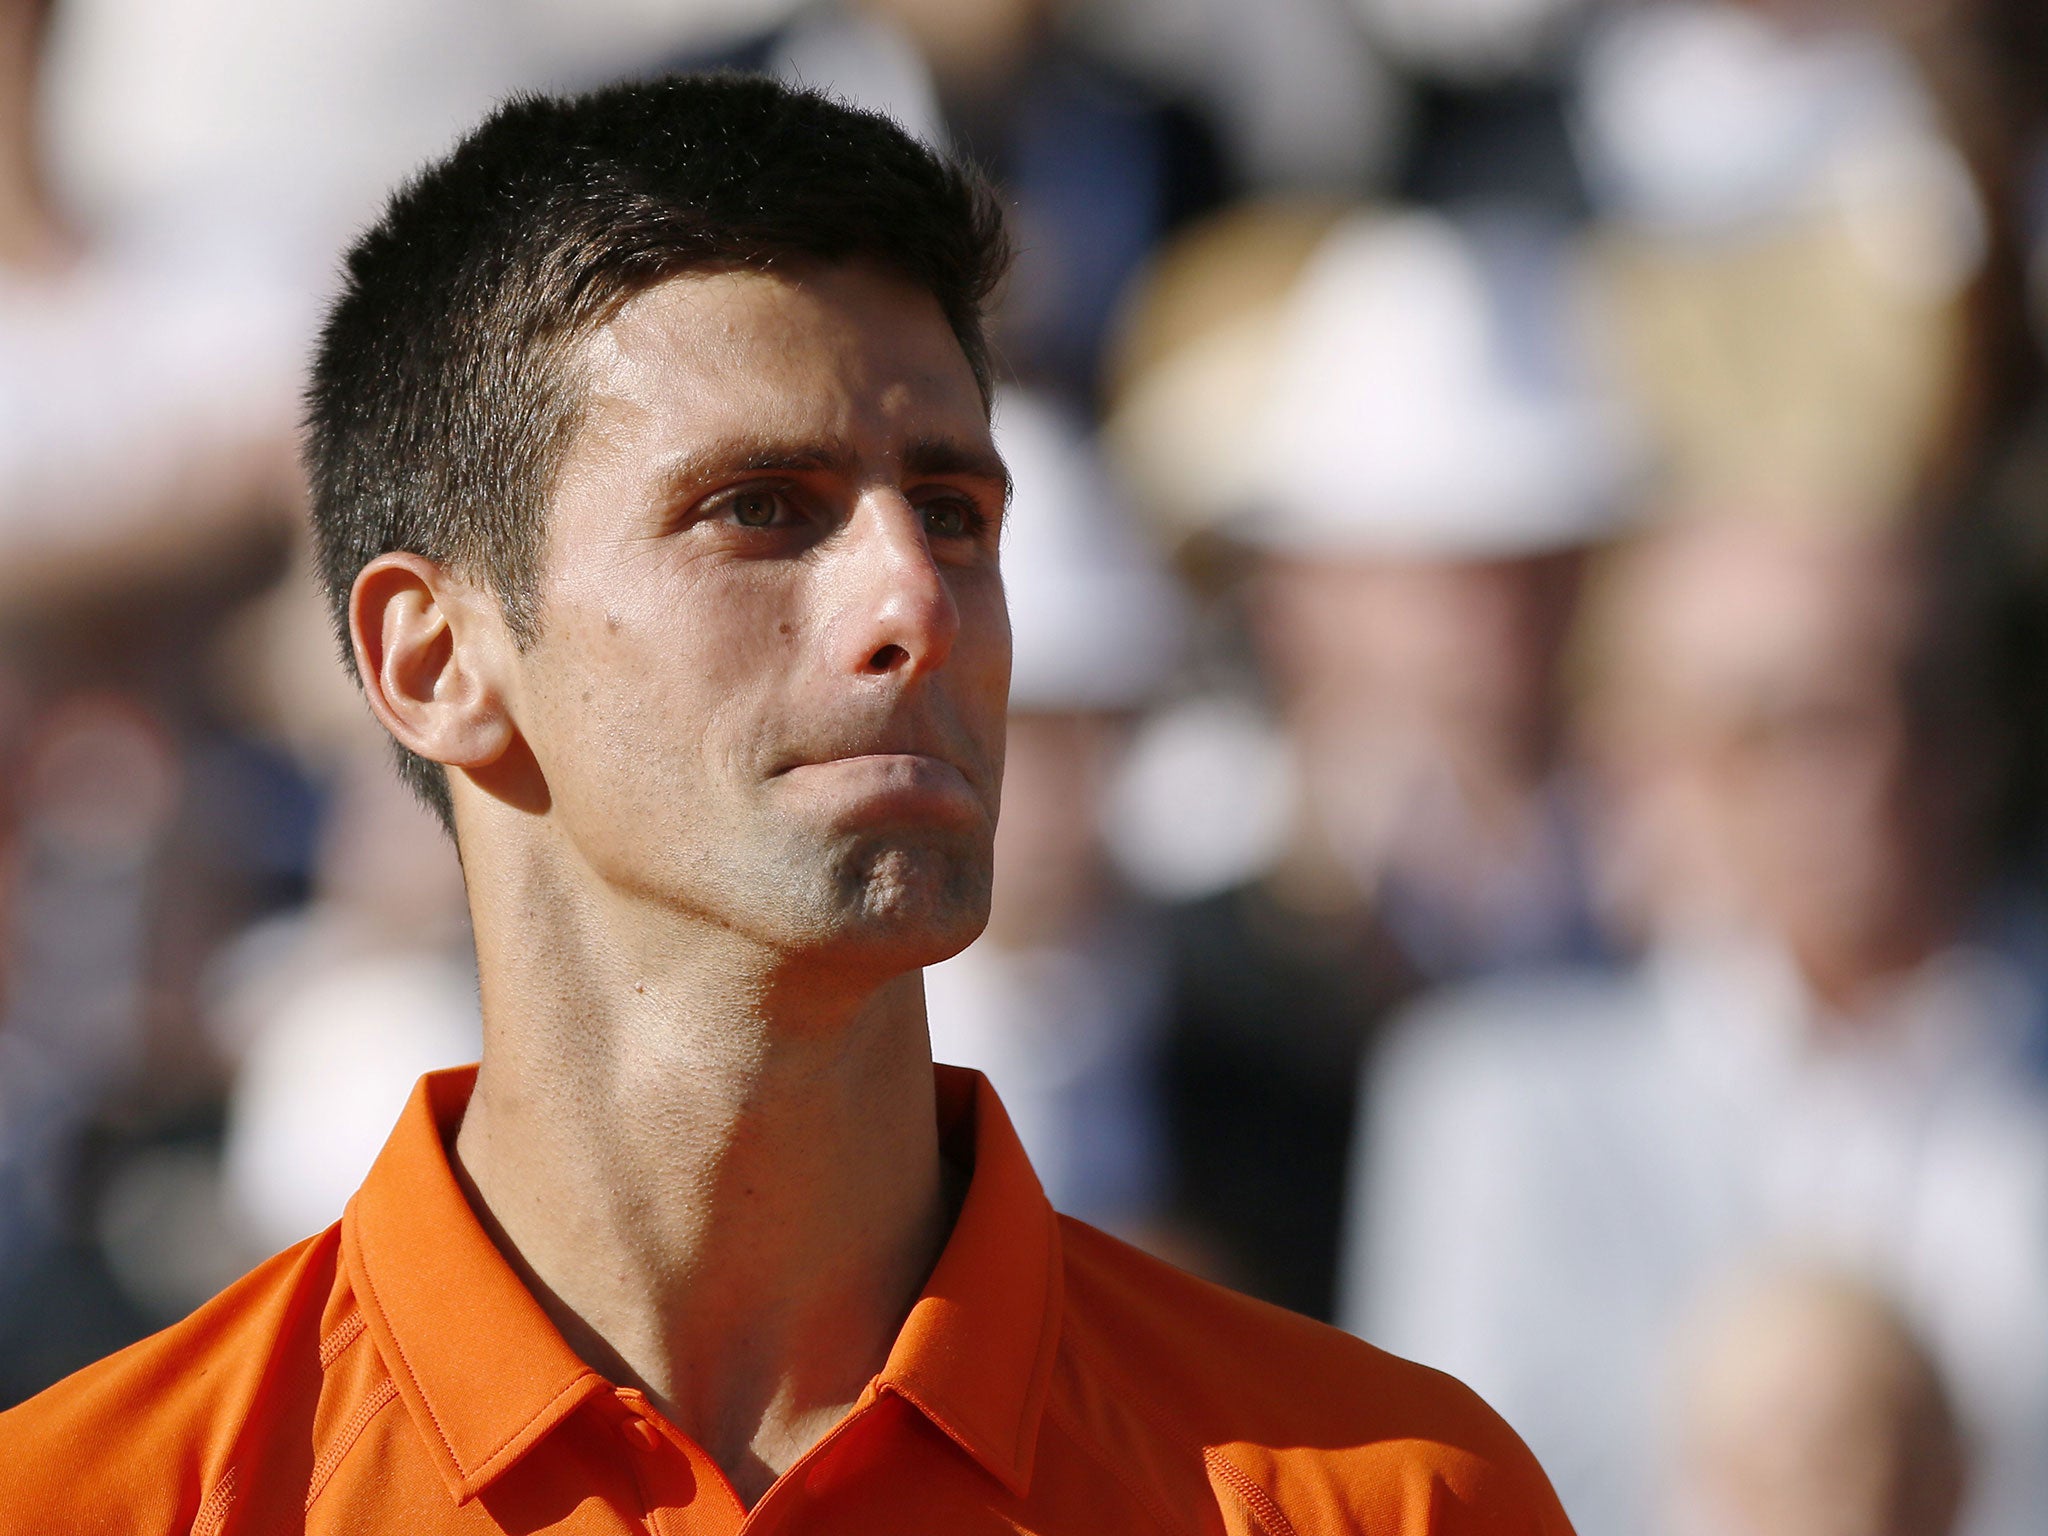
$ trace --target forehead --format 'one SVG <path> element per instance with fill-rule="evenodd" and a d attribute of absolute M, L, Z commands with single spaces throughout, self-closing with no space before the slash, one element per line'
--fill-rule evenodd
<path fill-rule="evenodd" d="M 862 265 L 795 264 L 772 272 L 745 270 L 680 275 L 637 295 L 580 347 L 585 432 L 618 447 L 625 438 L 649 452 L 737 430 L 779 436 L 827 435 L 879 445 L 891 437 L 943 434 L 987 441 L 987 417 L 977 381 L 939 305 L 931 295 L 884 272 Z"/>

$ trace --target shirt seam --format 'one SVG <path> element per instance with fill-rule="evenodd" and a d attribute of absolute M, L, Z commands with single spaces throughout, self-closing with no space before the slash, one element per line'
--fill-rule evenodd
<path fill-rule="evenodd" d="M 1034 1409 L 1041 1415 L 1050 1401 L 1059 1344 L 1065 1332 L 1063 1325 L 1065 1259 L 1063 1238 L 1057 1213 L 1047 1204 L 1042 1211 L 1046 1244 L 1046 1270 L 1041 1301 L 1041 1325 L 1031 1378 L 1019 1407 L 1011 1443 L 1011 1465 L 1020 1482 L 1029 1483 L 1025 1468 L 1036 1467 Z"/>
<path fill-rule="evenodd" d="M 1056 1398 L 1048 1399 L 1046 1411 L 1067 1430 L 1079 1447 L 1100 1466 L 1106 1469 L 1145 1510 L 1157 1527 L 1171 1536 L 1180 1536 L 1190 1528 L 1180 1522 L 1158 1499 L 1155 1492 L 1131 1476 L 1126 1469 L 1096 1447 L 1085 1428 Z"/>
<path fill-rule="evenodd" d="M 471 1467 L 465 1465 L 408 1355 L 381 1302 L 370 1274 L 370 1263 L 360 1221 L 356 1222 L 357 1282 L 364 1304 L 376 1310 L 398 1358 L 397 1363 L 412 1386 L 461 1482 L 458 1503 L 468 1498 L 494 1474 L 493 1465 L 503 1453 L 566 1398 L 583 1391 L 597 1373 L 586 1367 L 516 1426 L 508 1431 Z"/>
<path fill-rule="evenodd" d="M 292 1290 L 282 1308 L 268 1358 L 247 1401 L 241 1405 L 228 1446 L 227 1465 L 203 1502 L 192 1527 L 193 1536 L 217 1536 L 226 1526 L 239 1491 L 238 1465 L 250 1452 L 251 1427 L 265 1424 L 272 1394 L 282 1390 L 281 1377 L 288 1368 L 285 1344 L 301 1326 L 307 1309 L 320 1302 L 318 1288 L 307 1286 L 308 1273 L 319 1270 L 323 1245 L 334 1240 L 334 1274 L 329 1277 L 330 1287 L 343 1268 L 336 1229 L 331 1228 L 301 1246 L 288 1270 Z"/>
<path fill-rule="evenodd" d="M 1216 1447 L 1204 1447 L 1204 1462 L 1213 1474 L 1221 1478 L 1246 1507 L 1248 1513 L 1269 1536 L 1298 1536 L 1295 1528 L 1268 1491 L 1241 1468 L 1226 1458 Z"/>
<path fill-rule="evenodd" d="M 309 1512 L 331 1478 L 373 1419 L 398 1397 L 397 1384 L 387 1376 L 364 1398 L 335 1441 L 316 1463 L 311 1475 L 304 1508 Z"/>
<path fill-rule="evenodd" d="M 190 1528 L 192 1536 L 218 1536 L 232 1507 L 237 1491 L 237 1467 L 231 1464 L 211 1490 L 199 1509 Z"/>
<path fill-rule="evenodd" d="M 370 1266 L 361 1228 L 358 1220 L 355 1245 L 361 1258 L 359 1281 L 365 1303 L 376 1310 L 392 1342 L 393 1351 L 398 1357 L 398 1364 L 412 1385 L 448 1457 L 467 1484 L 470 1476 L 454 1446 L 431 1400 L 420 1381 L 395 1330 L 391 1328 L 389 1317 L 377 1295 L 370 1273 Z"/>
<path fill-rule="evenodd" d="M 465 1472 L 465 1480 L 474 1486 L 494 1475 L 494 1464 L 505 1451 L 533 1428 L 536 1423 L 550 1414 L 563 1399 L 583 1392 L 587 1383 L 595 1377 L 596 1372 L 585 1370 L 570 1381 L 516 1428 L 506 1434 L 478 1464 L 475 1472 Z"/>
<path fill-rule="evenodd" d="M 1268 1536 L 1299 1536 L 1295 1528 L 1269 1492 L 1213 1445 L 1202 1444 L 1204 1466 L 1224 1478 L 1255 1520 L 1265 1527 Z M 1171 1444 L 1187 1437 L 1155 1415 L 1148 1402 L 1134 1395 L 1119 1392 L 1112 1395 L 1138 1417 L 1147 1427 Z M 1064 1346 L 1104 1381 L 1114 1378 L 1092 1347 L 1070 1329 L 1064 1335 Z"/>
<path fill-rule="evenodd" d="M 1131 1410 L 1147 1427 L 1170 1443 L 1186 1438 L 1199 1440 L 1198 1436 L 1183 1435 L 1173 1426 L 1156 1417 L 1149 1404 L 1140 1397 L 1116 1391 L 1114 1398 Z M 1106 1382 L 1114 1378 L 1114 1373 L 1088 1343 L 1069 1330 L 1064 1336 L 1064 1344 L 1071 1352 L 1089 1365 L 1097 1376 Z"/>
<path fill-rule="evenodd" d="M 642 1521 L 651 1536 L 658 1530 L 655 1518 L 655 1512 L 649 1494 L 646 1480 L 643 1476 L 639 1459 L 629 1452 L 624 1459 L 627 1476 L 631 1480 Z"/>
<path fill-rule="evenodd" d="M 351 1312 L 320 1344 L 318 1354 L 319 1361 L 323 1370 L 331 1367 L 333 1363 L 365 1330 L 366 1325 L 361 1312 L 359 1308 Z"/>

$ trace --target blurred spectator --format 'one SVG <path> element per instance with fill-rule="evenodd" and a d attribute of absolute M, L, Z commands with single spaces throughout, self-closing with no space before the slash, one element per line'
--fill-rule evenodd
<path fill-rule="evenodd" d="M 1407 89 L 1359 24 L 1358 7 L 1349 0 L 1265 0 L 1253 7 L 1222 0 L 1089 0 L 1068 8 L 1072 23 L 1112 56 L 1128 60 L 1148 77 L 1169 79 L 1204 103 L 1216 118 L 1234 181 L 1271 193 L 1350 198 L 1384 187 L 1406 148 Z"/>
<path fill-rule="evenodd" d="M 1479 88 L 1532 74 L 1553 63 L 1563 52 L 1578 14 L 1590 8 L 1586 0 L 1352 0 L 1352 5 L 1381 47 L 1408 70 L 1421 76 Z"/>
<path fill-rule="evenodd" d="M 1054 1205 L 1066 1212 L 1134 1235 L 1158 1218 L 1167 1180 L 1156 1061 L 1166 990 L 1165 949 L 1157 917 L 1121 885 L 1105 853 L 1101 819 L 1131 716 L 1155 699 L 1177 660 L 1183 620 L 1181 596 L 1125 515 L 1080 426 L 1043 399 L 1011 388 L 997 400 L 996 439 L 1016 486 L 1003 541 L 1004 578 L 1015 641 L 1011 707 L 991 922 L 984 936 L 960 956 L 926 971 L 928 1011 L 936 1056 L 985 1071 L 997 1087 Z"/>
<path fill-rule="evenodd" d="M 1979 1536 L 2033 1530 L 2048 1494 L 2040 1448 L 2048 1434 L 2048 1090 L 2031 1066 L 2044 1011 L 2036 912 L 2004 906 L 1984 882 L 1983 816 L 1999 744 L 1983 695 L 1977 600 L 1895 535 L 1805 505 L 1777 516 L 1696 515 L 1656 533 L 1618 558 L 1589 612 L 1586 730 L 1602 784 L 1615 899 L 1651 945 L 1633 975 L 1554 972 L 1439 993 L 1406 1018 L 1372 1073 L 1347 1263 L 1344 1321 L 1379 1342 L 1462 1374 L 1525 1433 L 1587 1536 L 1647 1528 L 1654 1388 L 1687 1297 L 1717 1271 L 1765 1249 L 1820 1256 L 1885 1289 L 1930 1343 L 1982 1462 L 1961 1529 Z"/>
<path fill-rule="evenodd" d="M 124 1293 L 98 1251 L 95 1208 L 111 1201 L 143 1146 L 203 1122 L 208 1065 L 193 1025 L 193 983 L 206 950 L 274 890 L 253 846 L 270 827 L 262 767 L 224 741 L 203 706 L 197 634 L 273 560 L 293 498 L 292 444 L 298 337 L 311 308 L 225 240 L 207 256 L 84 217 L 50 172 L 51 34 L 71 13 L 33 0 L 0 3 L 0 673 L 0 753 L 9 783 L 0 801 L 0 984 L 0 1400 L 12 1400 L 125 1341 L 148 1322 L 148 1305 Z M 236 836 L 209 836 L 219 800 L 240 791 Z"/>
<path fill-rule="evenodd" d="M 1798 1269 L 1747 1276 L 1707 1300 L 1682 1326 L 1679 1349 L 1677 1464 L 1669 1527 L 1674 1536 L 1951 1536 L 1960 1505 L 1967 1457 L 1939 1369 L 1906 1322 L 1882 1294 L 1845 1275 Z"/>
<path fill-rule="evenodd" d="M 284 6 L 257 0 L 56 0 L 47 108 L 52 169 L 85 223 L 139 241 L 152 254 L 203 253 L 208 261 L 233 260 L 300 289 L 311 322 L 340 244 L 375 211 L 394 184 L 503 94 L 542 72 L 530 51 L 528 14 L 553 0 L 435 0 L 299 0 Z M 586 36 L 604 35 L 606 5 L 588 0 Z"/>
<path fill-rule="evenodd" d="M 285 292 L 225 241 L 211 250 L 171 250 L 100 230 L 83 231 L 51 186 L 44 127 L 50 6 L 42 0 L 6 0 L 0 7 L 0 427 L 0 601 L 15 611 L 81 590 L 104 594 L 169 565 L 192 563 L 292 504 L 292 448 L 299 341 L 311 312 L 304 297 Z"/>
<path fill-rule="evenodd" d="M 1718 0 L 1662 0 L 1613 10 L 1593 32 L 1580 67 L 1578 122 L 1604 227 L 1601 253 L 1618 301 L 1617 343 L 1665 458 L 1666 476 L 1687 493 L 1738 500 L 1754 491 L 1893 506 L 1970 466 L 1954 459 L 1972 446 L 1972 288 L 1986 262 L 1986 208 L 1908 55 L 1855 8 L 1728 4 Z"/>
<path fill-rule="evenodd" d="M 1252 314 L 1250 338 L 1271 350 L 1255 421 L 1234 433 L 1244 500 L 1224 526 L 1256 558 L 1246 587 L 1247 627 L 1279 717 L 1291 770 L 1291 824 L 1257 876 L 1178 913 L 1171 1088 L 1183 1214 L 1231 1253 L 1239 1282 L 1303 1311 L 1328 1314 L 1352 1105 L 1344 1082 L 1385 1009 L 1424 980 L 1602 951 L 1587 897 L 1577 791 L 1557 770 L 1558 659 L 1575 592 L 1579 553 L 1612 523 L 1630 471 L 1629 436 L 1594 376 L 1572 291 L 1570 251 L 1547 226 L 1508 216 L 1455 222 L 1425 213 L 1357 213 L 1318 239 L 1270 319 Z M 1162 794 L 1124 808 L 1161 843 L 1189 842 L 1253 815 L 1237 782 L 1220 805 L 1191 806 Z M 1208 424 L 1199 408 L 1180 424 L 1192 436 Z"/>
<path fill-rule="evenodd" d="M 68 1210 L 83 1134 L 109 1096 L 131 1089 L 146 1067 L 152 882 L 178 795 L 178 766 L 158 722 L 118 695 L 76 696 L 35 721 L 17 764 L 19 795 L 11 860 L 6 1009 L 0 1016 L 0 1394 L 10 1398 L 38 1388 L 44 1370 L 69 1368 L 118 1343 L 133 1321 L 113 1288 L 76 1247 Z"/>
<path fill-rule="evenodd" d="M 1188 546 L 1253 503 L 1262 490 L 1265 467 L 1255 439 L 1275 382 L 1281 330 L 1292 290 L 1304 266 L 1344 212 L 1344 205 L 1303 198 L 1266 198 L 1233 206 L 1192 226 L 1160 249 L 1132 291 L 1109 363 L 1112 402 L 1104 424 L 1104 447 L 1140 501 L 1143 514 L 1176 545 Z"/>
<path fill-rule="evenodd" d="M 1569 248 L 1522 222 L 1454 224 L 1421 214 L 1353 219 L 1326 239 L 1294 288 L 1261 444 L 1268 481 L 1238 531 L 1260 555 L 1249 619 L 1301 770 L 1300 862 L 1323 861 L 1340 889 L 1371 902 L 1417 970 L 1433 978 L 1597 951 L 1578 868 L 1571 791 L 1556 781 L 1559 652 L 1570 620 L 1579 553 L 1609 530 L 1621 502 L 1629 460 L 1621 421 L 1590 378 L 1569 282 Z"/>
<path fill-rule="evenodd" d="M 1570 67 L 1590 0 L 1351 0 L 1374 43 L 1412 79 L 1406 148 L 1392 189 L 1406 200 L 1453 209 L 1475 201 L 1511 201 L 1565 220 L 1584 219 L 1589 207 L 1582 151 L 1571 120 L 1572 86 Z"/>
<path fill-rule="evenodd" d="M 969 156 L 994 175 L 1008 202 L 1018 261 L 998 306 L 996 336 L 1005 365 L 1026 383 L 1062 392 L 1073 407 L 1093 407 L 1106 331 L 1126 284 L 1164 234 L 1219 202 L 1224 190 L 1221 160 L 1209 124 L 1188 104 L 1147 87 L 1081 46 L 1051 0 L 851 0 L 803 11 L 783 27 L 718 55 L 711 61 L 764 70 L 890 114 L 916 134 Z"/>

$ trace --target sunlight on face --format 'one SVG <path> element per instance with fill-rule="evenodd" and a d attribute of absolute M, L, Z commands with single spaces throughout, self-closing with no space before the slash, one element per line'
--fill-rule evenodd
<path fill-rule="evenodd" d="M 541 596 L 542 636 L 522 659 L 514 715 L 541 771 L 566 855 L 609 891 L 665 905 L 785 948 L 854 945 L 886 966 L 922 965 L 964 947 L 985 922 L 1009 665 L 1009 632 L 996 556 L 1007 487 L 973 374 L 934 299 L 867 268 L 844 266 L 679 276 L 639 296 L 583 348 L 586 414 L 556 483 Z"/>

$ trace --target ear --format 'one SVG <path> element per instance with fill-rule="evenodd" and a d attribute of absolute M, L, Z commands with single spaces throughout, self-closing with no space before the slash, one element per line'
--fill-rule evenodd
<path fill-rule="evenodd" d="M 497 761 L 517 739 L 517 729 L 506 706 L 498 670 L 509 643 L 494 604 L 441 565 L 411 552 L 390 552 L 365 564 L 352 586 L 349 612 L 351 644 L 370 709 L 398 743 L 421 757 L 453 767 L 476 770 Z"/>

